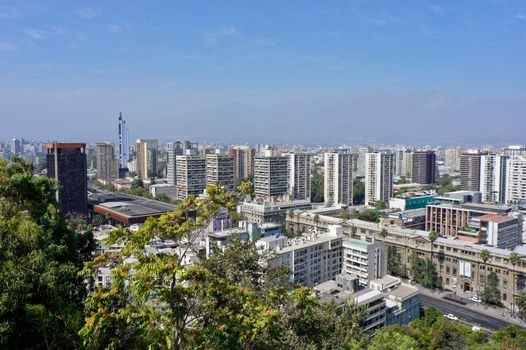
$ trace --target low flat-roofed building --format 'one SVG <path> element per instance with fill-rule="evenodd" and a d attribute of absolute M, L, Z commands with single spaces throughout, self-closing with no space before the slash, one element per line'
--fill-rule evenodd
<path fill-rule="evenodd" d="M 399 278 L 387 275 L 381 278 L 370 282 L 370 288 L 383 292 L 385 294 L 386 308 L 386 326 L 395 325 L 406 325 L 420 317 L 421 302 L 419 297 L 420 293 L 419 289 L 406 283 L 402 283 Z"/>
<path fill-rule="evenodd" d="M 144 223 L 148 217 L 159 217 L 162 215 L 175 210 L 176 206 L 171 204 L 121 193 L 103 193 L 105 194 L 94 195 L 90 196 L 89 201 L 90 205 L 94 213 L 105 216 L 109 214 L 111 223 L 117 223 L 126 226 L 139 223 Z"/>
<path fill-rule="evenodd" d="M 413 229 L 424 230 L 425 228 L 426 211 L 425 207 L 420 209 L 415 209 L 398 212 L 389 213 L 387 218 L 382 218 L 381 223 L 383 226 L 388 225 L 392 225 L 397 226 L 401 228 Z"/>
<path fill-rule="evenodd" d="M 177 197 L 176 186 L 171 184 L 154 184 L 149 186 L 149 191 L 151 195 L 155 198 L 157 198 L 162 195 L 164 195 L 170 198 L 171 199 L 176 199 Z"/>

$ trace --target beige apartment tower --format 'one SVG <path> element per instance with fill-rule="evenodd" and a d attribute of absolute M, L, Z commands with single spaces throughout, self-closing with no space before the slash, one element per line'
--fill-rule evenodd
<path fill-rule="evenodd" d="M 376 201 L 388 202 L 393 193 L 394 160 L 393 152 L 385 151 L 378 151 L 366 154 L 365 175 L 365 205 L 373 205 Z"/>
<path fill-rule="evenodd" d="M 327 207 L 337 204 L 349 205 L 352 204 L 353 193 L 352 180 L 352 154 L 347 151 L 340 151 L 336 152 L 327 152 L 324 156 L 324 201 Z"/>
<path fill-rule="evenodd" d="M 158 146 L 158 141 L 154 139 L 137 139 L 136 144 L 136 160 L 137 176 L 142 179 L 150 179 L 157 176 L 157 168 Z"/>
<path fill-rule="evenodd" d="M 116 157 L 115 148 L 112 143 L 96 143 L 96 156 L 97 178 L 103 180 L 114 179 L 118 178 L 119 172 L 119 165 L 118 160 Z"/>

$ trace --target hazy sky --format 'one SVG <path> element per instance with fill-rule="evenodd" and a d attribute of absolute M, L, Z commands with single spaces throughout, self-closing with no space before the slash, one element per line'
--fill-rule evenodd
<path fill-rule="evenodd" d="M 457 143 L 526 142 L 526 1 L 487 0 L 439 1 L 404 0 L 366 1 L 283 1 L 220 1 L 89 1 L 0 1 L 0 140 L 15 137 L 87 141 L 114 140 L 118 113 L 122 111 L 129 124 L 131 136 L 235 142 L 300 142 Z"/>

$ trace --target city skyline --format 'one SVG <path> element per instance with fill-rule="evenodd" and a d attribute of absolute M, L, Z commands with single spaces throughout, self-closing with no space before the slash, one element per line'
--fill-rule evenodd
<path fill-rule="evenodd" d="M 526 128 L 526 83 L 520 73 L 526 54 L 523 42 L 526 31 L 526 7 L 519 1 L 481 2 L 474 6 L 451 1 L 396 4 L 390 2 L 336 1 L 326 4 L 311 2 L 269 2 L 263 5 L 236 1 L 220 3 L 164 3 L 154 8 L 145 3 L 99 2 L 81 3 L 57 2 L 38 4 L 19 1 L 6 1 L 0 7 L 0 114 L 2 118 L 1 140 L 17 137 L 102 141 L 114 139 L 114 118 L 121 110 L 130 126 L 130 138 L 191 139 L 198 142 L 339 144 L 398 143 L 464 145 L 523 143 L 520 130 Z"/>

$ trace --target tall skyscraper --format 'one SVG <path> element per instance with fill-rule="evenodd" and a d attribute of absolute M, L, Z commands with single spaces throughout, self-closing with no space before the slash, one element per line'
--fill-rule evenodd
<path fill-rule="evenodd" d="M 129 158 L 129 137 L 126 122 L 122 117 L 122 112 L 119 115 L 118 131 L 119 153 L 119 177 L 123 177 L 127 170 Z"/>
<path fill-rule="evenodd" d="M 455 172 L 459 172 L 460 170 L 460 166 L 461 150 L 457 148 L 451 148 L 445 150 L 445 157 L 444 161 L 445 163 L 444 165 L 449 169 Z"/>
<path fill-rule="evenodd" d="M 375 151 L 377 152 L 367 153 L 366 158 L 365 195 L 365 205 L 372 205 L 378 201 L 387 202 L 393 193 L 394 158 L 393 154 L 387 151 Z"/>
<path fill-rule="evenodd" d="M 11 153 L 14 155 L 21 155 L 22 153 L 22 143 L 20 139 L 17 139 L 15 138 L 11 140 Z"/>
<path fill-rule="evenodd" d="M 202 156 L 196 156 L 184 155 L 182 156 L 176 156 L 177 167 L 176 168 L 177 176 L 176 183 L 177 198 L 181 200 L 185 199 L 190 195 L 198 196 L 203 193 L 203 192 L 206 187 L 207 178 L 206 171 L 206 158 Z"/>
<path fill-rule="evenodd" d="M 207 154 L 206 157 L 206 177 L 208 186 L 214 186 L 221 185 L 230 191 L 234 191 L 234 157 L 229 155 L 213 154 Z"/>
<path fill-rule="evenodd" d="M 462 190 L 473 191 L 479 191 L 480 187 L 480 169 L 481 155 L 486 153 L 483 153 L 478 150 L 466 150 L 461 153 L 460 164 L 460 186 Z"/>
<path fill-rule="evenodd" d="M 137 139 L 136 144 L 136 160 L 137 176 L 142 179 L 150 179 L 157 176 L 158 141 L 154 139 Z"/>
<path fill-rule="evenodd" d="M 229 154 L 234 157 L 234 178 L 237 182 L 237 180 L 245 179 L 251 176 L 254 176 L 254 169 L 255 149 L 251 148 L 248 146 L 236 146 L 229 150 Z"/>
<path fill-rule="evenodd" d="M 198 155 L 198 144 L 187 141 L 178 141 L 167 144 L 167 175 L 168 183 L 173 185 L 177 185 L 177 171 L 176 169 L 177 165 L 176 161 L 176 157 L 182 155 L 189 155 L 193 156 Z"/>
<path fill-rule="evenodd" d="M 119 163 L 116 158 L 114 145 L 111 143 L 96 143 L 96 157 L 97 179 L 114 179 L 119 177 Z"/>
<path fill-rule="evenodd" d="M 56 180 L 59 187 L 56 193 L 56 198 L 65 215 L 78 215 L 87 216 L 87 180 L 86 143 L 51 143 L 47 145 L 47 153 L 46 157 L 47 165 L 47 176 Z"/>
<path fill-rule="evenodd" d="M 507 177 L 507 189 L 506 202 L 511 203 L 517 203 L 522 201 L 526 201 L 526 156 L 511 156 L 509 159 Z"/>
<path fill-rule="evenodd" d="M 340 151 L 338 152 L 328 152 L 324 154 L 324 200 L 327 206 L 338 204 L 348 205 L 352 204 L 353 193 L 352 170 L 352 153 L 344 151 Z"/>
<path fill-rule="evenodd" d="M 272 157 L 255 157 L 254 168 L 254 190 L 256 198 L 264 200 L 271 200 L 287 194 L 288 192 L 288 158 L 281 156 L 274 156 Z"/>
<path fill-rule="evenodd" d="M 411 179 L 413 183 L 424 184 L 431 184 L 436 182 L 436 171 L 437 173 L 436 155 L 434 151 L 426 151 L 415 151 L 411 153 Z"/>
<path fill-rule="evenodd" d="M 509 157 L 504 155 L 489 154 L 487 155 L 481 155 L 480 166 L 480 190 L 482 194 L 482 201 L 490 203 L 505 203 L 506 199 L 506 195 L 507 177 Z"/>
<path fill-rule="evenodd" d="M 283 155 L 288 157 L 288 187 L 289 193 L 293 199 L 304 200 L 310 201 L 311 195 L 311 155 L 303 153 L 291 153 Z"/>

